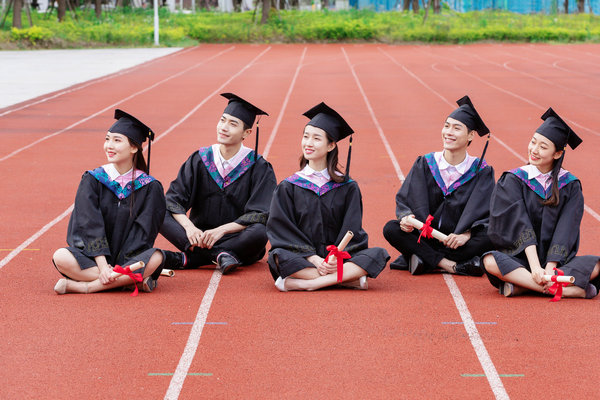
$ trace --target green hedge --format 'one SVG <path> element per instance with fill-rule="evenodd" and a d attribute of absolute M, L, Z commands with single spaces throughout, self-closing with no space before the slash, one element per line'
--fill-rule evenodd
<path fill-rule="evenodd" d="M 169 13 L 166 9 L 160 9 L 160 40 L 162 46 L 179 46 L 205 42 L 211 43 L 236 42 L 300 42 L 375 41 L 388 43 L 421 42 L 467 43 L 479 41 L 566 42 L 600 42 L 600 17 L 588 14 L 574 15 L 523 15 L 497 11 L 458 13 L 447 10 L 438 15 L 431 14 L 423 24 L 424 13 L 398 12 L 378 13 L 366 10 L 330 11 L 273 11 L 267 24 L 261 25 L 258 21 L 261 13 L 225 13 L 202 11 L 192 14 Z M 53 17 L 49 19 L 34 13 L 34 27 L 27 27 L 27 19 L 23 15 L 24 29 L 13 29 L 6 27 L 0 31 L 0 47 L 85 47 L 108 46 L 147 46 L 153 43 L 153 10 L 121 9 L 113 12 L 105 12 L 100 20 L 96 19 L 93 10 L 79 11 L 77 20 L 72 19 L 70 13 L 61 24 Z"/>

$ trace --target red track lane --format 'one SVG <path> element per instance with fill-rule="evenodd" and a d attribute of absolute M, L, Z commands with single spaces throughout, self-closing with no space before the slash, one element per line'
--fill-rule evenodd
<path fill-rule="evenodd" d="M 2 156 L 68 126 L 205 60 L 209 61 L 117 105 L 143 118 L 162 137 L 152 149 L 152 173 L 167 187 L 183 161 L 196 148 L 213 142 L 216 121 L 224 102 L 214 91 L 231 91 L 251 99 L 272 115 L 261 120 L 261 149 L 266 145 L 304 49 L 308 48 L 268 157 L 280 181 L 297 169 L 300 135 L 306 120 L 300 114 L 322 99 L 342 113 L 355 130 L 351 173 L 361 186 L 364 204 L 364 224 L 373 245 L 386 247 L 393 259 L 399 254 L 382 239 L 381 228 L 394 214 L 394 194 L 401 184 L 356 82 L 357 78 L 404 174 L 408 173 L 415 156 L 440 148 L 440 125 L 457 98 L 469 93 L 495 136 L 523 158 L 528 137 L 540 123 L 541 107 L 550 106 L 587 129 L 576 128 L 585 144 L 567 155 L 566 167 L 582 179 L 587 206 L 600 213 L 595 171 L 588 167 L 598 145 L 597 116 L 588 112 L 599 101 L 534 79 L 526 74 L 551 78 L 551 82 L 598 97 L 598 45 L 557 46 L 531 45 L 413 46 L 343 45 L 356 74 L 355 78 L 339 45 L 243 45 L 207 60 L 232 46 L 202 46 L 2 117 Z M 338 289 L 309 293 L 279 293 L 275 288 L 264 261 L 221 279 L 189 371 L 185 379 L 179 398 L 494 398 L 486 377 L 466 377 L 460 375 L 484 373 L 447 286 L 440 275 L 413 277 L 405 272 L 385 270 L 366 292 Z M 190 332 L 193 323 L 213 271 L 178 271 L 174 279 L 162 279 L 155 293 L 131 298 L 121 291 L 90 296 L 57 296 L 50 290 L 59 277 L 49 262 L 53 250 L 64 245 L 68 216 L 27 247 L 39 250 L 22 252 L 0 269 L 0 307 L 3 311 L 0 375 L 0 398 L 163 398 L 172 377 L 148 374 L 175 372 Z M 475 322 L 490 322 L 476 327 L 510 398 L 564 398 L 564 393 L 546 384 L 553 377 L 569 384 L 569 397 L 593 398 L 598 377 L 597 301 L 566 300 L 551 304 L 545 297 L 525 296 L 508 300 L 498 295 L 485 279 L 456 277 L 456 281 Z M 15 248 L 72 204 L 81 172 L 105 162 L 101 149 L 102 133 L 111 122 L 111 111 L 107 111 L 2 162 L 0 249 Z M 493 139 L 486 157 L 499 178 L 502 171 L 524 163 Z M 586 213 L 582 226 L 581 254 L 598 252 L 593 243 L 600 233 L 600 222 Z M 469 153 L 479 155 L 484 141 L 477 139 Z M 577 69 L 581 74 L 569 75 L 556 67 Z M 576 60 L 568 63 L 552 64 L 566 57 Z M 346 143 L 339 158 L 345 164 Z M 170 247 L 161 237 L 156 244 Z M 0 261 L 9 252 L 0 250 Z"/>

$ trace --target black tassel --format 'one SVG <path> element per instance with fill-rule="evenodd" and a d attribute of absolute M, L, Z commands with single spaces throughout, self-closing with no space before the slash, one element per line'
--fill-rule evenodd
<path fill-rule="evenodd" d="M 147 168 L 146 172 L 149 176 L 150 169 L 150 165 L 151 151 L 151 147 L 152 139 L 149 140 L 148 149 L 148 155 Z"/>
<path fill-rule="evenodd" d="M 486 143 L 485 145 L 481 156 L 477 167 L 475 173 L 479 172 L 479 171 L 488 147 L 491 133 L 488 133 Z"/>
<path fill-rule="evenodd" d="M 345 179 L 347 180 L 351 179 L 349 177 L 350 165 L 351 161 L 352 141 L 352 136 L 351 134 L 349 141 L 348 153 L 347 160 L 346 170 L 345 175 Z"/>

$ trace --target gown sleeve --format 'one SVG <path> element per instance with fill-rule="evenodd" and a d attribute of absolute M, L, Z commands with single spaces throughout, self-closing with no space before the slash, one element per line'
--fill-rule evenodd
<path fill-rule="evenodd" d="M 561 200 L 565 204 L 558 204 L 561 208 L 560 215 L 556 224 L 546 259 L 547 262 L 557 262 L 561 265 L 565 264 L 569 255 L 575 253 L 578 245 L 580 224 L 583 216 L 584 208 L 584 201 L 580 181 L 575 181 L 560 190 L 569 190 L 568 196 L 561 196 Z M 541 227 L 544 229 L 553 229 L 551 228 Z"/>
<path fill-rule="evenodd" d="M 244 207 L 244 214 L 237 218 L 234 222 L 246 226 L 256 223 L 266 224 L 269 213 L 269 209 L 275 188 L 277 183 L 273 169 L 270 163 L 266 162 L 263 158 L 260 158 L 254 165 L 251 172 L 252 173 L 250 195 Z"/>
<path fill-rule="evenodd" d="M 121 250 L 126 259 L 130 259 L 143 251 L 153 247 L 154 243 L 164 219 L 166 208 L 166 204 L 162 184 L 158 181 L 154 181 L 148 185 L 144 196 L 137 195 L 140 191 L 136 192 L 135 202 L 140 205 L 132 222 L 132 225 L 124 240 Z"/>
<path fill-rule="evenodd" d="M 102 255 L 107 256 L 111 255 L 106 233 L 104 221 L 100 208 L 100 184 L 93 176 L 86 172 L 83 176 L 77 191 L 73 211 L 69 223 L 67 235 L 67 241 L 69 245 L 82 251 L 82 253 L 91 258 Z"/>
<path fill-rule="evenodd" d="M 495 184 L 494 173 L 492 166 L 487 166 L 479 172 L 476 177 L 475 186 L 468 199 L 456 226 L 454 233 L 460 234 L 468 230 L 472 231 L 486 229 L 489 223 L 489 219 L 490 201 Z"/>
<path fill-rule="evenodd" d="M 311 241 L 309 236 L 303 232 L 298 227 L 298 222 L 295 217 L 294 190 L 293 185 L 284 181 L 275 188 L 270 207 L 269 216 L 267 222 L 267 233 L 272 249 L 280 248 L 290 251 L 304 257 L 316 254 L 316 249 Z"/>
<path fill-rule="evenodd" d="M 200 178 L 196 176 L 195 166 L 195 153 L 188 158 L 188 159 L 181 167 L 175 180 L 172 181 L 166 194 L 166 206 L 168 211 L 174 214 L 185 214 L 191 208 L 193 188 L 195 187 L 195 180 Z"/>
<path fill-rule="evenodd" d="M 425 175 L 425 169 L 423 166 L 424 162 L 423 157 L 419 156 L 413 165 L 400 189 L 396 195 L 396 217 L 400 219 L 408 215 L 414 214 L 418 220 L 424 221 L 430 213 L 429 197 L 427 187 L 427 181 Z"/>
<path fill-rule="evenodd" d="M 500 249 L 511 255 L 515 255 L 521 253 L 526 247 L 537 244 L 537 239 L 528 213 L 523 194 L 523 189 L 518 179 L 511 173 L 505 172 L 499 180 L 493 191 L 490 206 L 490 219 L 488 231 L 488 235 L 491 241 Z"/>
<path fill-rule="evenodd" d="M 352 239 L 344 250 L 351 253 L 368 248 L 368 235 L 362 228 L 362 217 L 363 213 L 362 196 L 358 185 L 354 182 L 349 184 L 350 186 L 345 201 L 345 212 L 342 225 L 342 228 L 338 234 L 335 245 L 339 244 L 342 239 L 348 230 L 352 231 L 354 235 Z"/>

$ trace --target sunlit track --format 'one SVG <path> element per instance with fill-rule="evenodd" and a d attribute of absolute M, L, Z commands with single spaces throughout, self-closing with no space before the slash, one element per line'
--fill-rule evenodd
<path fill-rule="evenodd" d="M 109 75 L 91 80 L 84 83 L 73 85 L 71 88 L 53 93 L 49 95 L 41 96 L 41 98 L 31 101 L 24 102 L 25 104 L 12 108 L 12 106 L 6 107 L 4 111 L 0 112 L 0 117 L 10 114 L 14 112 L 23 110 L 28 108 L 57 98 L 61 96 L 75 92 L 93 85 L 99 84 L 123 75 L 129 74 L 143 68 L 146 68 L 157 62 L 159 62 L 172 57 L 178 57 L 195 49 L 190 47 L 168 55 L 158 58 L 152 60 L 139 65 L 134 66 Z"/>
<path fill-rule="evenodd" d="M 34 146 L 47 140 L 70 130 L 93 118 L 98 116 L 124 102 L 149 91 L 198 67 L 217 58 L 222 55 L 234 49 L 234 47 L 229 47 L 229 48 L 218 53 L 178 73 L 163 79 L 139 91 L 119 100 L 84 118 L 62 129 L 51 134 L 47 135 L 0 158 L 0 162 L 4 161 Z"/>

